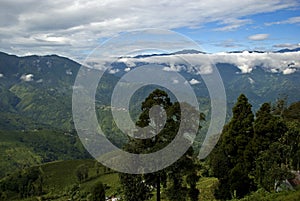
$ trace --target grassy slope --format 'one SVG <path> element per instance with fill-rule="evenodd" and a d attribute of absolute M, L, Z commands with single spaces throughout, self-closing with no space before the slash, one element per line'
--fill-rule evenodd
<path fill-rule="evenodd" d="M 0 159 L 1 163 L 0 168 L 0 178 L 14 171 L 40 164 L 44 162 L 59 160 L 67 160 L 83 158 L 87 158 L 89 157 L 77 138 L 74 134 L 61 131 L 41 130 L 12 131 L 4 131 L 0 130 Z"/>
<path fill-rule="evenodd" d="M 106 196 L 119 195 L 121 186 L 120 185 L 118 174 L 112 171 L 107 170 L 105 167 L 93 160 L 72 160 L 70 161 L 60 161 L 44 164 L 40 166 L 44 175 L 44 191 L 47 193 L 41 197 L 34 197 L 21 200 L 23 201 L 27 201 L 44 199 L 48 200 L 63 201 L 70 199 L 72 190 L 77 185 L 77 190 L 80 194 L 87 195 L 96 182 L 101 181 L 106 187 Z M 296 191 L 292 192 L 270 193 L 263 191 L 254 192 L 254 193 L 240 201 L 288 201 L 298 201 L 300 197 L 300 188 Z M 216 201 L 213 195 L 213 192 L 217 185 L 218 181 L 216 178 L 202 177 L 197 184 L 200 191 L 200 195 L 199 200 L 204 201 Z M 77 180 L 75 172 L 77 167 L 82 164 L 89 166 L 89 179 L 86 181 L 80 184 Z M 98 164 L 100 172 L 98 177 L 96 173 L 96 164 Z M 81 198 L 77 198 L 77 200 L 85 200 L 86 195 Z M 150 200 L 155 200 L 155 195 L 154 197 Z M 162 196 L 162 201 L 167 201 L 163 198 Z M 239 200 L 231 200 L 235 201 Z"/>
<path fill-rule="evenodd" d="M 45 182 L 45 188 L 46 188 L 53 193 L 63 193 L 67 189 L 74 184 L 78 184 L 76 176 L 76 169 L 79 165 L 84 164 L 89 167 L 89 179 L 85 182 L 80 185 L 81 189 L 89 190 L 98 180 L 102 181 L 106 185 L 111 187 L 107 193 L 107 194 L 112 193 L 119 187 L 119 182 L 117 173 L 110 172 L 104 173 L 106 167 L 100 166 L 100 175 L 101 176 L 97 177 L 96 172 L 96 166 L 95 168 L 96 160 L 72 160 L 70 161 L 63 161 L 48 163 L 41 166 L 43 171 L 46 175 Z"/>
<path fill-rule="evenodd" d="M 41 200 L 39 199 L 47 200 L 64 201 L 70 199 L 72 194 L 74 194 L 72 189 L 77 188 L 76 192 L 80 192 L 77 196 L 77 200 L 85 200 L 79 197 L 78 196 L 83 195 L 87 195 L 95 184 L 100 180 L 106 187 L 106 196 L 118 195 L 120 184 L 118 174 L 110 170 L 101 165 L 94 160 L 89 159 L 87 160 L 80 160 L 60 161 L 47 163 L 39 166 L 44 174 L 43 178 L 44 182 L 43 187 L 45 194 L 40 197 L 38 196 L 33 197 L 25 199 L 20 199 L 12 197 L 9 199 L 14 201 L 20 200 L 24 201 L 35 200 Z M 85 182 L 79 183 L 76 176 L 76 168 L 83 163 L 89 167 L 89 177 Z M 97 177 L 96 168 L 98 163 L 99 168 L 99 174 Z"/>
<path fill-rule="evenodd" d="M 41 157 L 35 153 L 32 147 L 27 146 L 20 141 L 20 132 L 8 131 L 10 132 L 0 131 L 0 159 L 1 163 L 0 170 L 0 177 L 4 176 L 12 171 L 26 167 L 28 167 L 41 163 Z"/>

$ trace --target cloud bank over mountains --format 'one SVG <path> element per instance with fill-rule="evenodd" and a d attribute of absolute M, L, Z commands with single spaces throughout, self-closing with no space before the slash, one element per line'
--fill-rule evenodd
<path fill-rule="evenodd" d="M 253 52 L 243 51 L 245 52 L 233 53 L 227 53 L 227 52 L 211 54 L 180 54 L 162 55 L 158 55 L 143 57 L 128 57 L 119 59 L 117 62 L 121 62 L 126 64 L 127 68 L 124 70 L 127 72 L 132 68 L 134 68 L 136 63 L 156 63 L 166 65 L 163 70 L 170 71 L 182 71 L 184 70 L 191 73 L 202 74 L 206 74 L 211 73 L 212 69 L 210 65 L 220 63 L 228 63 L 237 66 L 241 71 L 241 73 L 251 73 L 252 70 L 257 67 L 261 67 L 270 72 L 273 73 L 291 74 L 295 72 L 300 69 L 300 52 L 286 52 L 284 53 L 266 52 L 261 53 L 257 52 Z M 186 60 L 190 64 L 190 68 L 186 66 Z"/>

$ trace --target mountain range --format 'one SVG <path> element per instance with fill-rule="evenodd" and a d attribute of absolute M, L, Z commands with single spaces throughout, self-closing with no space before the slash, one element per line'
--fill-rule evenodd
<path fill-rule="evenodd" d="M 1 114 L 0 118 L 0 130 L 13 129 L 25 129 L 29 127 L 36 127 L 61 128 L 69 130 L 73 130 L 72 113 L 72 104 L 71 99 L 74 81 L 81 64 L 64 57 L 55 55 L 43 56 L 30 56 L 20 57 L 4 53 L 0 53 L 0 110 Z M 297 61 L 289 61 L 295 65 L 292 67 L 287 64 L 286 69 L 294 69 L 293 73 L 285 73 L 284 69 L 275 71 L 263 64 L 251 67 L 251 70 L 244 72 L 242 68 L 232 63 L 217 63 L 216 65 L 222 78 L 226 91 L 228 106 L 232 105 L 240 93 L 244 93 L 249 99 L 255 110 L 264 102 L 275 102 L 276 99 L 286 97 L 289 102 L 300 101 L 300 72 L 297 67 Z M 126 71 L 128 59 L 134 59 L 136 66 L 145 64 L 150 61 L 157 62 L 168 67 L 171 63 L 162 63 L 168 59 L 173 59 L 168 55 L 155 55 L 148 55 L 148 56 L 128 58 L 125 62 L 123 58 L 112 64 L 113 70 L 106 74 L 105 80 L 99 84 L 99 88 L 100 92 L 96 95 L 97 103 L 101 106 L 108 106 L 110 102 L 109 96 L 112 92 L 114 85 Z M 184 68 L 178 70 L 189 82 L 193 88 L 199 100 L 205 100 L 208 104 L 208 91 L 201 77 L 201 74 L 189 71 Z M 185 54 L 192 56 L 197 55 L 204 55 L 203 52 L 198 52 L 194 50 L 186 50 L 171 54 L 171 56 Z M 248 53 L 248 55 L 255 54 L 256 56 L 263 53 Z M 175 67 L 180 64 L 172 63 Z M 235 55 L 240 53 L 233 53 L 230 55 Z M 278 54 L 287 54 L 285 53 L 275 53 Z M 160 59 L 164 56 L 164 60 Z M 277 69 L 283 68 L 279 66 Z"/>
<path fill-rule="evenodd" d="M 83 158 L 90 157 L 83 147 L 74 129 L 72 117 L 72 95 L 74 82 L 81 64 L 64 57 L 55 55 L 41 56 L 30 56 L 20 57 L 0 52 L 0 159 L 3 163 L 0 167 L 0 178 L 12 171 L 22 168 L 51 161 Z M 266 59 L 267 53 L 250 52 L 226 53 L 231 56 L 228 63 L 221 62 L 216 64 L 223 81 L 226 92 L 229 118 L 231 115 L 231 108 L 239 95 L 243 93 L 247 96 L 255 111 L 265 102 L 275 103 L 278 98 L 286 98 L 288 103 L 300 101 L 300 75 L 298 57 L 288 61 L 290 54 L 300 54 L 300 52 L 292 52 L 274 53 L 276 57 L 283 58 L 284 62 L 278 59 L 269 67 L 270 60 Z M 120 58 L 112 64 L 112 68 L 103 77 L 99 83 L 96 95 L 96 108 L 99 122 L 107 137 L 116 145 L 120 147 L 126 142 L 127 138 L 116 126 L 112 118 L 111 109 L 111 96 L 115 85 L 125 73 L 135 68 L 152 62 L 162 65 L 167 69 L 177 71 L 187 80 L 194 90 L 200 104 L 200 109 L 209 119 L 210 109 L 210 103 L 208 90 L 200 75 L 207 71 L 202 71 L 194 60 L 195 69 L 191 70 L 183 64 L 169 61 L 176 61 L 172 58 L 185 55 L 195 58 L 210 55 L 205 53 L 193 50 L 184 50 L 170 54 L 159 54 Z M 137 91 L 131 99 L 130 111 L 133 119 L 137 118 L 140 112 L 141 103 L 156 86 L 149 86 Z M 253 66 L 248 62 L 247 72 L 238 57 L 252 57 L 252 62 L 257 65 Z M 203 123 L 203 131 L 208 125 L 208 121 Z M 220 58 L 226 56 L 221 54 L 215 57 Z M 265 59 L 258 63 L 259 57 Z M 293 69 L 286 73 L 288 69 Z"/>

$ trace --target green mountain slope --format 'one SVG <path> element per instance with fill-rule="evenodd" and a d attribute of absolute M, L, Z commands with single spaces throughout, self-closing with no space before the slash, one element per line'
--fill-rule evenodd
<path fill-rule="evenodd" d="M 65 160 L 85 158 L 89 158 L 90 156 L 83 147 L 81 143 L 75 133 L 51 130 L 28 130 L 26 131 L 0 131 L 0 159 L 1 163 L 0 170 L 0 178 L 16 170 L 47 162 L 59 160 Z"/>
<path fill-rule="evenodd" d="M 58 201 L 69 200 L 87 200 L 91 191 L 93 186 L 99 182 L 102 182 L 105 187 L 106 196 L 116 195 L 120 193 L 120 186 L 118 174 L 106 168 L 94 160 L 72 160 L 70 161 L 63 161 L 48 163 L 38 166 L 33 167 L 20 171 L 15 172 L 15 173 L 0 180 L 0 187 L 1 191 L 0 196 L 0 200 L 54 200 Z M 88 178 L 80 183 L 77 176 L 77 171 L 80 166 L 85 166 L 87 169 Z M 32 185 L 35 192 L 30 195 L 27 194 L 27 189 L 23 190 L 17 187 L 24 185 L 22 184 Z M 40 192 L 36 192 L 39 190 L 38 185 L 40 188 Z M 31 181 L 28 179 L 31 178 Z"/>

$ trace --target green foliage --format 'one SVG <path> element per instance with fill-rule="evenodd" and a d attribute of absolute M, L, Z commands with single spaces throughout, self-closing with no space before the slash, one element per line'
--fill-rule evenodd
<path fill-rule="evenodd" d="M 1 161 L 0 172 L 0 177 L 2 177 L 17 169 L 20 169 L 47 162 L 58 160 L 65 160 L 85 158 L 89 158 L 90 156 L 83 147 L 80 141 L 75 133 L 71 132 L 44 130 L 13 131 L 0 131 L 0 157 Z"/>
<path fill-rule="evenodd" d="M 180 159 L 166 169 L 154 173 L 139 175 L 120 174 L 120 179 L 124 190 L 125 200 L 133 200 L 137 198 L 141 200 L 149 199 L 151 186 L 156 187 L 156 192 L 157 200 L 160 200 L 161 184 L 165 189 L 165 193 L 170 200 L 184 200 L 188 197 L 194 200 L 198 199 L 199 193 L 198 189 L 196 189 L 196 184 L 199 178 L 197 175 L 197 169 L 193 160 L 194 154 L 191 147 Z M 181 119 L 181 107 L 185 107 L 183 111 L 189 113 L 190 115 L 195 114 L 194 109 L 187 104 L 171 103 L 167 93 L 161 90 L 156 89 L 148 96 L 142 104 L 142 112 L 137 122 L 137 126 L 144 127 L 150 125 L 152 126 L 153 132 L 158 133 L 158 130 L 160 130 L 159 134 L 149 139 L 130 139 L 128 144 L 124 147 L 127 151 L 135 153 L 148 153 L 160 150 L 173 140 L 177 133 L 181 121 L 190 121 L 185 119 Z M 160 113 L 155 113 L 159 116 L 150 120 L 149 114 L 150 110 L 154 106 L 159 106 L 166 111 L 166 125 L 161 129 L 161 118 Z M 197 132 L 199 128 L 194 128 L 191 127 L 183 129 L 188 132 Z M 190 116 L 190 120 L 194 120 L 196 118 L 200 119 L 200 114 L 195 117 Z M 184 183 L 188 185 L 188 187 L 183 185 Z"/>
<path fill-rule="evenodd" d="M 290 169 L 299 170 L 300 168 L 300 122 L 297 121 L 299 120 L 296 120 L 292 121 L 287 121 L 286 123 L 288 130 L 280 140 L 286 147 L 285 152 L 286 159 L 288 159 L 288 161 L 285 161 L 288 166 Z"/>
<path fill-rule="evenodd" d="M 254 137 L 252 140 L 252 144 L 253 156 L 255 160 L 254 174 L 254 178 L 259 187 L 263 188 L 268 191 L 274 191 L 274 185 L 275 181 L 279 182 L 288 178 L 292 176 L 289 172 L 290 168 L 287 163 L 290 153 L 288 153 L 288 147 L 284 141 L 288 140 L 289 142 L 291 136 L 287 136 L 288 130 L 287 126 L 283 120 L 280 116 L 284 108 L 284 101 L 279 101 L 276 107 L 271 112 L 271 105 L 268 103 L 264 103 L 256 114 L 256 118 L 254 124 L 254 130 L 255 132 Z"/>
<path fill-rule="evenodd" d="M 300 102 L 296 102 L 292 104 L 288 107 L 288 108 L 284 110 L 283 115 L 283 117 L 287 120 L 292 120 L 300 122 Z"/>
<path fill-rule="evenodd" d="M 120 182 L 122 186 L 123 194 L 124 198 L 126 201 L 145 200 L 149 199 L 151 196 L 150 191 L 151 193 L 151 189 L 144 181 L 142 175 L 134 175 L 122 173 L 120 173 L 119 172 Z"/>
<path fill-rule="evenodd" d="M 271 112 L 271 107 L 269 103 L 264 103 L 256 114 L 256 118 L 254 124 L 254 130 L 255 132 L 252 147 L 257 155 L 260 152 L 268 149 L 270 144 L 279 140 L 283 134 L 287 131 L 286 125 L 285 124 L 281 118 L 277 116 L 274 116 Z"/>
<path fill-rule="evenodd" d="M 286 160 L 285 156 L 283 156 L 284 148 L 281 143 L 277 142 L 275 142 L 270 145 L 270 148 L 260 153 L 256 160 L 255 175 L 255 181 L 258 183 L 259 187 L 260 187 L 270 192 L 274 191 L 274 186 L 276 182 L 279 182 L 289 179 L 293 178 L 293 176 L 289 171 L 289 169 L 285 166 L 283 162 Z"/>
<path fill-rule="evenodd" d="M 231 200 L 234 201 L 298 201 L 300 196 L 300 189 L 299 189 L 296 191 L 286 191 L 278 193 L 271 193 L 266 191 L 262 189 L 261 189 L 257 191 L 248 196 L 245 197 L 245 198 L 237 200 L 238 199 Z"/>
<path fill-rule="evenodd" d="M 257 112 L 254 122 L 253 117 L 244 96 L 240 95 L 237 103 L 233 108 L 233 116 L 230 122 L 224 127 L 221 139 L 217 146 L 213 151 L 210 157 L 210 163 L 213 173 L 219 180 L 219 188 L 216 192 L 216 197 L 221 199 L 240 198 L 252 191 L 257 187 L 265 190 L 271 192 L 275 190 L 274 186 L 287 179 L 292 179 L 294 176 L 291 171 L 299 168 L 300 129 L 297 117 L 293 112 L 298 110 L 297 104 L 292 104 L 287 110 L 284 100 L 279 100 L 273 109 L 269 103 L 264 103 Z"/>
<path fill-rule="evenodd" d="M 93 187 L 91 191 L 91 199 L 89 200 L 94 201 L 105 201 L 105 190 L 103 185 L 102 182 L 97 182 Z"/>
<path fill-rule="evenodd" d="M 239 97 L 235 105 L 232 110 L 233 116 L 229 123 L 224 127 L 220 141 L 210 157 L 211 165 L 212 170 L 214 175 L 219 179 L 220 185 L 216 193 L 216 197 L 222 199 L 228 199 L 235 196 L 242 197 L 251 191 L 252 187 L 252 181 L 248 175 L 251 169 L 252 161 L 244 160 L 246 159 L 245 155 L 248 155 L 248 145 L 253 136 L 253 126 L 254 116 L 251 110 L 251 106 L 248 102 L 248 100 L 245 95 L 241 94 Z"/>
<path fill-rule="evenodd" d="M 25 198 L 37 195 L 41 195 L 43 192 L 43 174 L 41 170 L 37 167 L 33 168 L 32 168 L 25 170 L 23 170 L 18 172 L 14 175 L 9 177 L 5 180 L 0 183 L 0 189 L 2 192 L 6 192 L 6 194 L 10 194 L 12 193 L 16 195 L 20 198 Z"/>
<path fill-rule="evenodd" d="M 73 200 L 80 200 L 87 201 L 93 198 L 93 193 L 100 193 L 98 186 L 102 183 L 106 195 L 110 196 L 115 195 L 120 195 L 120 182 L 118 178 L 118 174 L 111 171 L 104 171 L 105 167 L 100 164 L 98 175 L 97 174 L 97 170 L 95 166 L 95 160 L 73 160 L 69 161 L 64 161 L 48 163 L 39 166 L 28 168 L 24 170 L 16 172 L 0 180 L 0 197 L 3 196 L 2 200 L 8 201 L 15 200 L 22 200 L 22 201 L 42 199 L 43 200 L 53 200 L 62 201 L 70 199 Z M 82 165 L 88 167 L 89 178 L 83 182 L 79 184 L 76 175 L 76 168 Z M 19 194 L 19 186 L 25 186 L 26 188 L 20 188 L 25 191 L 23 198 Z M 25 192 L 29 189 L 29 192 L 34 192 L 34 194 Z M 22 184 L 27 182 L 27 185 L 24 185 Z M 37 177 L 37 169 L 39 173 Z M 9 186 L 11 190 L 7 190 Z M 32 191 L 33 188 L 36 191 Z M 30 186 L 28 189 L 27 186 Z"/>
<path fill-rule="evenodd" d="M 86 180 L 87 180 L 89 175 L 88 176 L 89 168 L 87 165 L 83 164 L 81 165 L 79 165 L 76 169 L 76 176 L 79 182 L 80 183 L 81 183 Z"/>

